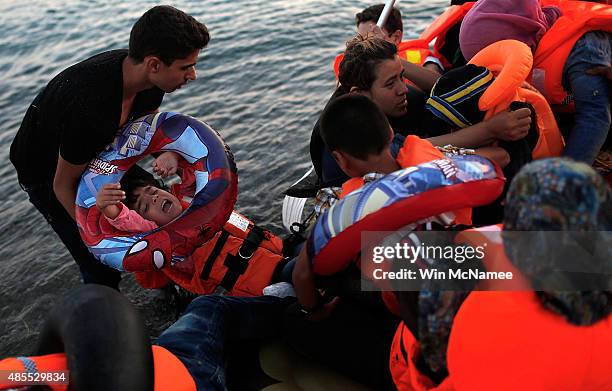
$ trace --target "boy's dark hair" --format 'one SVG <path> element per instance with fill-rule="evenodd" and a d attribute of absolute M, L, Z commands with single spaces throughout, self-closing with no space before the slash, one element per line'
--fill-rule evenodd
<path fill-rule="evenodd" d="M 344 53 L 344 57 L 339 66 L 339 71 L 338 78 L 341 86 L 347 93 L 353 87 L 363 90 L 369 90 L 376 78 L 375 71 L 376 66 L 381 62 L 387 60 L 393 60 L 397 53 L 397 49 L 394 44 L 379 38 L 370 37 L 366 38 L 358 36 L 347 42 L 347 46 Z"/>
<path fill-rule="evenodd" d="M 328 148 L 332 151 L 338 150 L 346 153 L 353 157 L 364 160 L 369 156 L 379 154 L 389 145 L 390 135 L 390 125 L 385 115 L 375 103 L 365 96 L 356 94 L 347 94 L 334 100 L 327 106 L 322 114 L 320 125 L 321 136 Z"/>
<path fill-rule="evenodd" d="M 124 203 L 129 206 L 134 204 L 137 200 L 135 193 L 136 189 L 148 186 L 153 186 L 162 189 L 167 190 L 167 187 L 160 181 L 156 179 L 153 175 L 137 165 L 134 165 L 126 172 L 120 181 L 121 189 L 125 192 L 126 196 Z"/>
<path fill-rule="evenodd" d="M 357 26 L 362 23 L 372 21 L 375 23 L 377 23 L 384 8 L 385 4 L 378 4 L 366 8 L 360 12 L 355 15 L 355 21 Z M 385 30 L 391 34 L 397 30 L 403 31 L 403 25 L 402 21 L 401 14 L 398 8 L 394 7 L 389 15 L 385 24 L 384 25 Z"/>
<path fill-rule="evenodd" d="M 138 62 L 142 62 L 146 56 L 152 55 L 156 56 L 168 66 L 175 60 L 185 58 L 195 50 L 204 48 L 210 40 L 210 36 L 206 26 L 185 13 L 171 6 L 163 5 L 154 7 L 144 13 L 134 25 L 130 33 L 129 48 L 129 57 Z"/>

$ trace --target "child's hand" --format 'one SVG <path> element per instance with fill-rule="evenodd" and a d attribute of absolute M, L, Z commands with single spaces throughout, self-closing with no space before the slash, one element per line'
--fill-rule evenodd
<path fill-rule="evenodd" d="M 119 214 L 120 210 L 119 206 L 117 204 L 124 200 L 126 196 L 119 183 L 110 183 L 104 185 L 99 191 L 96 197 L 96 205 L 100 210 L 103 214 L 109 218 L 114 219 Z"/>
<path fill-rule="evenodd" d="M 179 156 L 177 153 L 171 152 L 164 152 L 156 158 L 152 165 L 154 172 L 163 178 L 176 173 L 178 168 Z"/>

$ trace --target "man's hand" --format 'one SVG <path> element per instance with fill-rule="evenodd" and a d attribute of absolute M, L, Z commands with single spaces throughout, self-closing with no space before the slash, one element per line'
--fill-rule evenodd
<path fill-rule="evenodd" d="M 340 298 L 336 296 L 331 301 L 324 304 L 319 310 L 311 312 L 306 315 L 306 319 L 313 321 L 321 321 L 329 317 L 333 313 L 340 302 Z"/>
<path fill-rule="evenodd" d="M 154 172 L 163 178 L 176 173 L 178 168 L 179 156 L 176 152 L 164 152 L 156 158 L 152 165 Z"/>
<path fill-rule="evenodd" d="M 487 126 L 492 135 L 498 140 L 511 141 L 519 140 L 525 137 L 528 133 L 531 123 L 531 110 L 528 108 L 523 108 L 513 111 L 507 111 L 499 113 L 486 121 Z"/>
<path fill-rule="evenodd" d="M 115 219 L 119 215 L 121 208 L 117 205 L 126 198 L 125 192 L 121 188 L 120 183 L 111 183 L 103 185 L 96 197 L 96 205 L 103 214 L 110 219 Z"/>
<path fill-rule="evenodd" d="M 604 67 L 606 66 L 600 66 L 587 70 L 586 73 L 592 75 L 600 75 L 605 77 L 609 80 L 612 80 L 612 66 Z"/>
<path fill-rule="evenodd" d="M 321 295 L 315 286 L 313 269 L 306 251 L 306 246 L 304 246 L 298 255 L 292 275 L 294 287 L 299 304 L 305 311 L 307 319 L 317 321 L 327 318 L 335 309 L 339 302 L 339 298 L 335 297 L 332 301 L 320 305 L 323 299 Z"/>
<path fill-rule="evenodd" d="M 366 38 L 372 38 L 370 37 L 379 38 L 385 40 L 386 40 L 387 37 L 380 27 L 375 24 L 372 24 L 368 30 Z"/>

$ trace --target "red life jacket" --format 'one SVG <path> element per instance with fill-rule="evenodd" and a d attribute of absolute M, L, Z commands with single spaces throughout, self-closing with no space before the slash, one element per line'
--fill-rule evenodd
<path fill-rule="evenodd" d="M 196 386 L 194 380 L 182 362 L 173 354 L 163 347 L 154 345 L 152 348 L 154 363 L 154 391 L 165 391 L 169 390 L 184 391 L 196 391 Z M 66 357 L 64 353 L 29 357 L 9 358 L 0 361 L 0 371 L 4 371 L 34 373 L 45 373 L 63 371 L 68 371 Z M 0 389 L 10 389 L 16 387 L 17 385 L 8 381 L 4 376 L 0 380 Z M 54 384 L 52 383 L 47 385 L 54 391 L 65 391 L 69 388 L 67 384 Z M 26 370 L 26 361 L 28 364 Z"/>
<path fill-rule="evenodd" d="M 144 288 L 157 288 L 167 284 L 168 278 L 188 291 L 200 294 L 220 293 L 235 296 L 261 296 L 263 288 L 270 284 L 274 273 L 277 267 L 283 260 L 281 239 L 267 231 L 262 229 L 243 216 L 233 212 L 230 218 L 221 231 L 217 232 L 213 238 L 195 250 L 191 256 L 169 268 L 154 272 L 137 273 L 136 279 Z"/>

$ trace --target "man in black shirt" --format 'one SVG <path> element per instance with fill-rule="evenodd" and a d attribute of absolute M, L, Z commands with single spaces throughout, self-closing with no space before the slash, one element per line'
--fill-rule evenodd
<path fill-rule="evenodd" d="M 82 173 L 89 162 L 113 141 L 118 130 L 128 121 L 157 110 L 162 101 L 164 93 L 174 91 L 196 77 L 195 66 L 200 50 L 208 44 L 210 37 L 206 26 L 178 9 L 168 6 L 156 6 L 143 14 L 133 27 L 130 35 L 129 50 L 115 50 L 102 53 L 69 67 L 53 78 L 36 97 L 28 109 L 11 147 L 10 160 L 16 168 L 20 185 L 28 193 L 30 200 L 46 219 L 66 246 L 79 266 L 85 283 L 97 283 L 117 288 L 120 277 L 119 272 L 104 266 L 94 258 L 82 241 L 74 220 L 76 191 Z"/>

